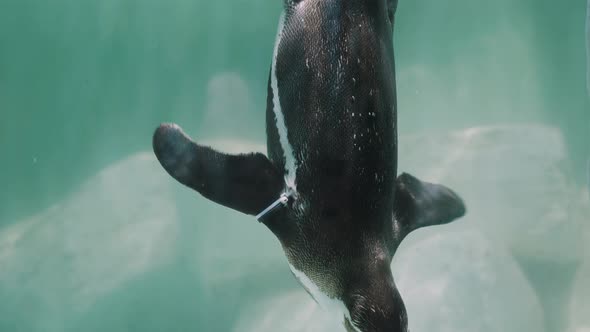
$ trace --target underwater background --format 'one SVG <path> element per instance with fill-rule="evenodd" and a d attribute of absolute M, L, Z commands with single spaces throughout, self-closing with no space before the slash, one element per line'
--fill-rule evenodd
<path fill-rule="evenodd" d="M 282 1 L 126 0 L 0 0 L 0 332 L 112 331 L 246 331 L 342 331 L 338 324 L 327 319 L 292 276 L 277 239 L 255 219 L 215 204 L 173 181 L 158 164 L 151 151 L 151 134 L 160 122 L 179 122 L 192 137 L 228 152 L 265 151 L 265 111 L 268 73 Z M 395 279 L 408 309 L 411 332 L 590 332 L 590 109 L 589 35 L 590 0 L 505 0 L 399 0 L 395 29 L 400 141 L 399 168 L 428 181 L 442 182 L 465 197 L 468 215 L 452 224 L 417 231 L 404 241 L 392 263 Z"/>

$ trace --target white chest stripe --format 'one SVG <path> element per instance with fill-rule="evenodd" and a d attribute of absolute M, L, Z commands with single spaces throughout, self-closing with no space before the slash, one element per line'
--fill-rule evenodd
<path fill-rule="evenodd" d="M 286 173 L 285 178 L 286 185 L 293 191 L 296 192 L 296 165 L 293 150 L 288 140 L 286 124 L 281 107 L 276 71 L 276 64 L 278 52 L 278 49 L 282 36 L 285 18 L 285 13 L 283 12 L 280 17 L 277 35 L 275 43 L 274 52 L 272 61 L 271 78 L 271 86 L 273 94 L 273 109 L 276 119 L 276 125 L 278 132 L 281 146 L 284 153 Z"/>
<path fill-rule="evenodd" d="M 323 310 L 325 310 L 328 314 L 333 316 L 334 318 L 343 322 L 344 317 L 351 320 L 350 314 L 348 310 L 342 301 L 338 299 L 332 298 L 322 292 L 316 284 L 308 277 L 302 272 L 298 270 L 293 266 L 290 263 L 289 266 L 292 272 L 298 280 L 301 283 Z M 353 326 L 357 331 L 359 330 Z"/>

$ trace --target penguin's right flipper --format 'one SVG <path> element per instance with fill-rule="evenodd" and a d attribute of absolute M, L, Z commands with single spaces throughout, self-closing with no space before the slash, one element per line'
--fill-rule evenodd
<path fill-rule="evenodd" d="M 445 224 L 463 216 L 467 210 L 461 197 L 449 188 L 443 185 L 424 182 L 407 173 L 403 173 L 396 179 L 394 206 L 396 227 L 399 231 L 398 236 L 399 241 L 412 231 L 419 228 L 429 226 Z"/>
<path fill-rule="evenodd" d="M 153 148 L 156 156 L 163 168 L 174 178 L 181 183 L 195 190 L 210 200 L 225 206 L 250 215 L 255 215 L 263 210 L 279 197 L 284 185 L 283 177 L 265 155 L 258 153 L 231 155 L 216 151 L 211 148 L 197 144 L 183 132 L 181 128 L 175 124 L 162 124 L 156 130 L 153 136 Z"/>

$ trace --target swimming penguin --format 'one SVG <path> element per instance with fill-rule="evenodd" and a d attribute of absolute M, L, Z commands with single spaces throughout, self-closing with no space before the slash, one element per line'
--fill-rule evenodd
<path fill-rule="evenodd" d="M 461 198 L 447 187 L 422 181 L 406 173 L 397 176 L 397 117 L 393 43 L 392 38 L 397 0 L 284 0 L 269 76 L 266 117 L 267 133 L 267 156 L 260 153 L 229 155 L 196 143 L 175 124 L 161 124 L 154 134 L 153 149 L 163 168 L 174 178 L 212 201 L 256 217 L 274 233 L 282 245 L 293 274 L 313 298 L 330 313 L 337 315 L 347 331 L 378 332 L 407 331 L 407 313 L 390 271 L 392 257 L 404 237 L 417 228 L 447 223 L 465 214 L 465 207 Z"/>

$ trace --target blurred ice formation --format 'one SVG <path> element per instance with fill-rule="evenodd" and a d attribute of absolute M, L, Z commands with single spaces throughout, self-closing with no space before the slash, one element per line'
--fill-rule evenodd
<path fill-rule="evenodd" d="M 514 256 L 541 300 L 544 311 L 545 325 L 548 331 L 562 331 L 567 323 L 565 319 L 569 291 L 575 273 L 584 254 L 584 231 L 588 226 L 588 219 L 580 214 L 580 186 L 571 180 L 569 160 L 561 131 L 552 127 L 529 124 L 516 125 L 502 125 L 472 128 L 452 133 L 407 136 L 400 138 L 401 171 L 407 170 L 424 179 L 443 183 L 454 189 L 464 197 L 468 208 L 467 217 L 455 224 L 470 223 L 477 228 L 498 248 L 505 247 Z"/>
<path fill-rule="evenodd" d="M 252 138 L 257 131 L 263 132 L 264 124 L 264 110 L 256 110 L 257 121 L 253 121 L 253 116 L 254 102 L 249 88 L 246 81 L 237 73 L 233 72 L 221 72 L 212 77 L 208 82 L 207 91 L 207 103 L 205 107 L 204 117 L 200 123 L 200 131 L 216 137 L 247 137 Z"/>
<path fill-rule="evenodd" d="M 570 310 L 571 314 L 570 319 L 570 332 L 590 332 L 590 256 L 589 256 L 584 266 L 578 271 L 572 292 L 572 296 L 570 304 Z"/>
<path fill-rule="evenodd" d="M 576 201 L 580 191 L 568 180 L 569 171 L 565 145 L 560 131 L 554 128 L 538 125 L 505 125 L 507 126 L 477 127 L 449 134 L 412 135 L 400 138 L 400 171 L 407 171 L 426 180 L 444 183 L 454 189 L 465 198 L 468 209 L 468 219 L 473 222 L 495 243 L 505 245 L 516 256 L 562 262 L 578 262 L 581 258 L 583 239 L 581 235 L 582 221 L 574 219 L 572 202 Z"/>
<path fill-rule="evenodd" d="M 311 298 L 303 289 L 284 293 L 253 303 L 245 309 L 238 319 L 232 331 L 235 332 L 273 332 L 277 331 L 290 332 L 331 332 L 344 331 L 342 321 L 328 316 Z"/>
<path fill-rule="evenodd" d="M 265 296 L 269 293 L 296 287 L 296 282 L 289 277 L 289 271 L 278 242 L 268 230 L 253 218 L 212 203 L 174 181 L 160 166 L 151 151 L 131 156 L 106 168 L 81 185 L 79 189 L 54 207 L 0 231 L 0 331 L 52 332 L 57 331 L 128 331 L 131 323 L 132 330 L 151 331 L 182 331 L 188 326 L 226 330 L 233 325 L 232 319 L 248 302 Z M 202 142 L 228 152 L 248 152 L 265 150 L 263 145 L 227 139 Z"/>
<path fill-rule="evenodd" d="M 587 61 L 586 65 L 587 91 L 588 96 L 590 99 L 590 0 L 588 0 L 587 3 L 586 27 L 586 53 Z M 587 188 L 590 192 L 590 155 L 587 162 Z"/>
<path fill-rule="evenodd" d="M 586 246 L 584 250 L 585 257 L 582 266 L 577 273 L 571 289 L 571 293 L 569 305 L 569 332 L 590 332 L 590 245 L 590 225 L 588 225 L 585 234 L 586 238 L 585 242 Z M 590 224 L 590 198 L 586 192 L 583 198 L 583 209 L 581 209 L 581 216 L 585 220 L 587 224 Z"/>
<path fill-rule="evenodd" d="M 395 279 L 407 307 L 410 331 L 415 332 L 437 331 L 442 332 L 490 332 L 499 331 L 510 332 L 533 331 L 545 331 L 542 308 L 534 291 L 512 257 L 504 248 L 489 241 L 476 230 L 461 230 L 455 227 L 451 228 L 438 227 L 409 238 L 407 243 L 403 244 L 393 260 L 392 267 Z"/>
<path fill-rule="evenodd" d="M 176 210 L 173 200 L 171 187 L 152 154 L 142 152 L 105 169 L 82 185 L 79 190 L 62 202 L 43 212 L 0 231 L 0 292 L 2 299 L 0 306 L 0 330 L 52 331 L 65 329 L 69 318 L 88 309 L 101 297 L 149 270 L 159 267 L 172 259 L 177 235 Z"/>
<path fill-rule="evenodd" d="M 587 60 L 587 84 L 588 96 L 590 96 L 590 0 L 588 0 L 587 5 L 586 26 L 586 34 Z"/>

